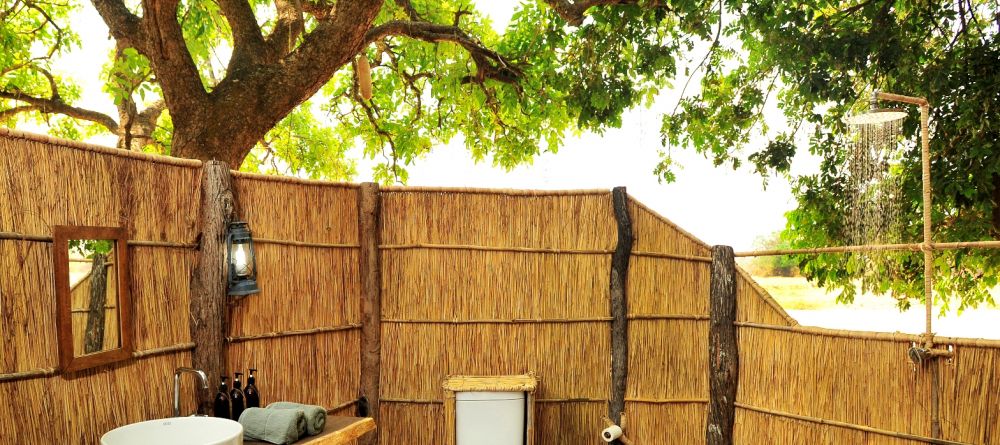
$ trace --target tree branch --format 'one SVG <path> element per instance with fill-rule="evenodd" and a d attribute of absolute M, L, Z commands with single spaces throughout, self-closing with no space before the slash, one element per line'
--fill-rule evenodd
<path fill-rule="evenodd" d="M 245 0 L 217 0 L 221 11 L 230 25 L 234 42 L 233 52 L 230 62 L 230 71 L 246 67 L 258 58 L 265 54 L 265 42 L 249 2 Z"/>
<path fill-rule="evenodd" d="M 267 42 L 272 60 L 276 60 L 281 58 L 293 49 L 295 42 L 304 31 L 304 17 L 303 0 L 273 0 L 277 11 L 277 18 L 274 29 L 268 37 Z"/>
<path fill-rule="evenodd" d="M 211 103 L 202 81 L 200 73 L 186 45 L 181 27 L 177 17 L 179 0 L 142 0 L 144 15 L 142 21 L 146 31 L 148 40 L 145 50 L 137 48 L 149 58 L 158 82 L 162 89 L 164 99 L 171 110 L 178 111 L 173 116 L 176 127 L 197 127 L 199 122 L 205 120 L 205 113 L 211 113 Z M 181 145 L 188 143 L 187 134 L 175 134 L 174 142 Z"/>
<path fill-rule="evenodd" d="M 472 38 L 457 26 L 442 25 L 420 21 L 391 21 L 384 24 L 374 27 L 367 32 L 365 38 L 366 44 L 391 36 L 403 36 L 434 43 L 445 42 L 450 42 L 458 44 L 468 51 L 476 63 L 478 70 L 474 78 L 467 79 L 471 82 L 480 83 L 485 79 L 491 79 L 506 83 L 516 83 L 523 75 L 523 71 L 494 51 L 487 48 Z"/>
<path fill-rule="evenodd" d="M 138 112 L 134 101 L 128 100 L 118 107 L 121 124 L 117 133 L 119 138 L 117 147 L 129 150 L 138 150 L 152 141 L 152 135 L 159 117 L 166 108 L 164 100 L 158 100 L 154 102 L 141 112 Z"/>
<path fill-rule="evenodd" d="M 544 0 L 558 15 L 571 25 L 575 26 L 579 26 L 583 23 L 585 12 L 592 7 L 596 6 L 613 5 L 631 5 L 638 4 L 640 0 Z M 666 6 L 657 1 L 644 2 L 644 6 L 653 7 Z"/>
<path fill-rule="evenodd" d="M 92 2 L 104 21 L 108 26 L 112 35 L 119 44 L 135 48 L 141 52 L 145 52 L 146 44 L 146 39 L 145 32 L 141 25 L 141 19 L 135 15 L 130 11 L 122 0 L 92 0 Z"/>
<path fill-rule="evenodd" d="M 65 103 L 60 99 L 48 99 L 31 96 L 18 91 L 0 91 L 0 98 L 22 102 L 28 104 L 31 109 L 25 109 L 28 107 L 15 107 L 0 113 L 7 113 L 20 108 L 22 109 L 18 112 L 30 111 L 34 110 L 43 113 L 52 113 L 61 114 L 78 119 L 93 122 L 101 125 L 113 132 L 117 132 L 119 127 L 116 121 L 112 117 L 102 113 L 73 106 Z"/>
<path fill-rule="evenodd" d="M 37 107 L 30 105 L 26 105 L 24 106 L 17 106 L 4 110 L 0 110 L 0 120 L 3 120 L 21 113 L 33 111 L 37 109 Z"/>

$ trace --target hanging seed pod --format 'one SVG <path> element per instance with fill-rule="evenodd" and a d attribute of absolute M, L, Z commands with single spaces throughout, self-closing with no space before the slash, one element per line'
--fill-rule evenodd
<path fill-rule="evenodd" d="M 365 53 L 361 53 L 358 57 L 356 65 L 356 73 L 358 80 L 360 95 L 365 100 L 370 100 L 372 97 L 372 87 L 371 70 L 369 62 Z"/>

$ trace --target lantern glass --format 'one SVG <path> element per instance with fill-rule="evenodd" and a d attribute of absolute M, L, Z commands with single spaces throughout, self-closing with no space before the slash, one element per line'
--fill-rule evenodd
<path fill-rule="evenodd" d="M 227 239 L 227 250 L 228 258 L 227 262 L 228 276 L 228 294 L 232 296 L 242 296 L 261 292 L 256 281 L 254 250 L 252 236 L 247 223 L 238 221 L 230 224 Z"/>
<path fill-rule="evenodd" d="M 235 275 L 242 277 L 250 276 L 253 272 L 249 258 L 249 251 L 246 246 L 246 244 L 240 243 L 238 244 L 233 244 L 232 247 L 231 254 L 232 264 Z"/>

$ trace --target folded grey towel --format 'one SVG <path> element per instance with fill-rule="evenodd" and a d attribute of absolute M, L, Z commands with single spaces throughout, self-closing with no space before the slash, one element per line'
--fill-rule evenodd
<path fill-rule="evenodd" d="M 310 435 L 316 435 L 322 432 L 325 426 L 327 415 L 326 409 L 320 406 L 314 405 L 309 405 L 283 401 L 279 401 L 267 405 L 267 409 L 274 409 L 278 410 L 291 409 L 303 411 L 306 419 L 306 432 Z"/>
<path fill-rule="evenodd" d="M 252 407 L 244 410 L 239 419 L 239 423 L 243 425 L 245 439 L 260 440 L 280 445 L 291 444 L 303 436 L 306 430 L 306 421 L 303 411 L 290 409 L 282 410 L 272 410 Z"/>

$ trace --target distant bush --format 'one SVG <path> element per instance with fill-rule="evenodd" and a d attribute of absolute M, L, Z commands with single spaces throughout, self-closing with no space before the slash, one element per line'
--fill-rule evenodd
<path fill-rule="evenodd" d="M 791 277 L 799 276 L 799 271 L 797 262 L 790 256 L 764 256 L 760 257 L 752 257 L 743 259 L 740 263 L 751 274 L 757 276 L 768 276 Z M 754 250 L 765 250 L 786 249 L 791 248 L 789 244 L 780 238 L 780 232 L 775 232 L 769 235 L 759 237 L 754 241 Z"/>

